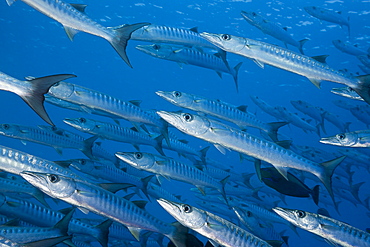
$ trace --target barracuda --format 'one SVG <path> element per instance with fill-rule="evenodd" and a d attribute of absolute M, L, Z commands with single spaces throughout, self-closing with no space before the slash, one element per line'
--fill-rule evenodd
<path fill-rule="evenodd" d="M 267 162 L 271 164 L 287 179 L 287 169 L 292 168 L 311 173 L 317 177 L 324 185 L 332 197 L 334 197 L 331 186 L 331 178 L 335 168 L 341 163 L 345 156 L 323 163 L 317 163 L 307 159 L 295 153 L 276 144 L 238 130 L 216 121 L 200 116 L 187 113 L 179 113 L 159 111 L 158 114 L 169 123 L 185 133 L 207 141 L 214 144 L 217 148 L 224 147 L 242 153 Z"/>
<path fill-rule="evenodd" d="M 299 54 L 289 50 L 274 45 L 246 38 L 234 36 L 227 34 L 219 34 L 205 33 L 206 32 L 199 34 L 212 43 L 228 52 L 234 53 L 251 59 L 256 62 L 259 66 L 263 68 L 265 63 L 281 69 L 289 71 L 306 77 L 315 85 L 320 88 L 321 81 L 329 81 L 346 85 L 356 91 L 366 102 L 370 104 L 370 76 L 368 75 L 353 77 L 331 68 L 325 64 L 317 61 L 313 58 Z"/>
<path fill-rule="evenodd" d="M 195 50 L 184 47 L 175 47 L 167 45 L 160 45 L 154 44 L 152 45 L 139 45 L 135 48 L 145 53 L 154 57 L 167 60 L 176 62 L 181 64 L 182 63 L 192 65 L 209 69 L 216 71 L 218 75 L 222 78 L 222 72 L 227 73 L 233 76 L 237 91 L 238 91 L 238 72 L 240 67 L 243 63 L 239 63 L 232 69 L 228 67 L 220 57 Z"/>
<path fill-rule="evenodd" d="M 58 82 L 76 76 L 71 74 L 65 74 L 55 75 L 37 78 L 30 80 L 26 81 L 22 81 L 0 72 L 0 90 L 12 92 L 16 94 L 24 100 L 44 121 L 51 125 L 54 125 L 46 112 L 43 104 L 44 102 L 44 94 L 46 94 L 51 86 Z"/>
<path fill-rule="evenodd" d="M 131 67 L 132 67 L 126 54 L 126 49 L 127 43 L 130 38 L 132 32 L 151 23 L 141 23 L 130 25 L 126 25 L 114 28 L 108 28 L 101 25 L 86 16 L 84 12 L 86 5 L 78 4 L 69 4 L 59 0 L 22 0 L 22 1 L 38 11 L 62 24 L 69 38 L 72 40 L 76 33 L 80 31 L 101 37 L 109 42 L 125 62 Z M 13 4 L 16 0 L 6 0 L 9 6 Z"/>
<path fill-rule="evenodd" d="M 176 91 L 157 91 L 156 94 L 173 104 L 181 107 L 199 112 L 202 112 L 236 124 L 242 129 L 249 127 L 257 128 L 267 133 L 273 141 L 277 141 L 277 132 L 279 128 L 287 124 L 287 122 L 265 123 L 259 120 L 254 116 L 250 113 L 246 111 L 245 107 L 237 107 L 219 100 L 213 100 L 192 94 Z"/>
<path fill-rule="evenodd" d="M 60 82 L 52 87 L 51 87 L 48 94 L 60 99 L 73 103 L 81 105 L 85 105 L 90 108 L 101 110 L 125 119 L 133 124 L 142 123 L 157 127 L 167 141 L 168 141 L 168 136 L 167 123 L 160 118 L 155 114 L 153 114 L 149 111 L 145 111 L 132 102 L 127 102 L 100 92 L 66 82 Z"/>
<path fill-rule="evenodd" d="M 185 247 L 186 234 L 186 229 L 181 228 L 164 222 L 151 215 L 146 211 L 140 208 L 133 203 L 98 186 L 79 180 L 54 174 L 39 173 L 31 172 L 24 172 L 20 175 L 30 183 L 52 197 L 57 198 L 76 206 L 84 210 L 88 210 L 118 222 L 127 226 L 133 235 L 138 239 L 141 231 L 143 229 L 160 233 L 166 236 L 178 247 Z"/>
<path fill-rule="evenodd" d="M 341 133 L 334 136 L 319 139 L 321 143 L 333 145 L 337 146 L 356 147 L 370 147 L 370 130 L 359 130 L 361 131 L 356 131 L 344 133 Z"/>
<path fill-rule="evenodd" d="M 132 130 L 131 128 L 127 128 L 105 122 L 97 121 L 92 119 L 82 118 L 65 118 L 63 122 L 83 132 L 98 136 L 103 139 L 108 139 L 120 142 L 128 143 L 133 145 L 139 151 L 139 145 L 146 145 L 153 146 L 161 155 L 165 155 L 162 149 L 162 142 L 164 136 L 160 135 L 155 138 L 150 137 L 148 134 L 144 134 L 137 131 Z"/>
<path fill-rule="evenodd" d="M 308 212 L 300 210 L 296 210 L 278 207 L 272 209 L 279 215 L 286 220 L 290 222 L 298 227 L 322 237 L 334 245 L 338 245 L 346 247 L 351 247 L 355 246 L 368 247 L 370 246 L 370 234 L 366 232 L 356 228 L 352 226 L 331 218 L 318 214 Z"/>
<path fill-rule="evenodd" d="M 191 206 L 187 204 L 173 202 L 163 199 L 158 200 L 158 202 L 164 209 L 183 225 L 190 228 L 220 245 L 227 247 L 264 247 L 273 246 L 268 243 L 232 223 L 218 216 L 203 210 Z"/>

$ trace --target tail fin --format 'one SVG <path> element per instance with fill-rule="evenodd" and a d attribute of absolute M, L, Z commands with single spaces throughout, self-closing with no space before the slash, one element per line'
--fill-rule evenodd
<path fill-rule="evenodd" d="M 108 219 L 104 221 L 98 225 L 97 225 L 94 227 L 98 229 L 98 234 L 95 236 L 94 236 L 103 247 L 107 247 L 108 245 L 108 241 L 109 229 L 113 222 L 113 221 Z"/>
<path fill-rule="evenodd" d="M 233 71 L 231 71 L 231 73 L 234 79 L 236 87 L 237 93 L 238 91 L 238 73 L 240 68 L 242 64 L 242 62 L 238 63 L 233 69 Z"/>
<path fill-rule="evenodd" d="M 166 156 L 164 152 L 163 153 L 162 145 L 162 141 L 164 138 L 162 134 L 159 135 L 153 139 L 156 141 L 156 145 L 154 147 L 162 156 Z"/>
<path fill-rule="evenodd" d="M 31 90 L 23 95 L 19 95 L 44 121 L 51 125 L 54 125 L 46 112 L 43 104 L 45 99 L 44 96 L 54 84 L 61 81 L 73 77 L 77 76 L 70 74 L 58 74 L 60 75 L 55 75 L 37 78 L 28 81 L 32 85 Z"/>
<path fill-rule="evenodd" d="M 352 88 L 363 100 L 369 104 L 370 104 L 370 74 L 368 75 L 358 76 L 356 77 L 359 81 L 356 87 L 352 87 Z"/>
<path fill-rule="evenodd" d="M 132 66 L 130 63 L 126 53 L 127 42 L 131 37 L 132 32 L 144 26 L 149 25 L 151 24 L 149 23 L 136 23 L 138 24 L 126 25 L 121 26 L 114 28 L 112 28 L 116 34 L 116 35 L 112 41 L 110 41 L 110 42 L 113 47 L 125 62 L 132 68 Z"/>
<path fill-rule="evenodd" d="M 334 195 L 332 189 L 332 182 L 331 178 L 335 169 L 343 160 L 346 156 L 341 156 L 341 157 L 325 162 L 321 163 L 321 164 L 324 168 L 324 173 L 320 178 L 321 182 L 323 183 L 330 195 L 334 202 Z"/>
<path fill-rule="evenodd" d="M 182 225 L 178 222 L 175 222 L 171 224 L 175 227 L 175 229 L 170 235 L 166 235 L 176 247 L 187 247 L 186 243 L 187 239 L 187 236 L 188 228 Z"/>
<path fill-rule="evenodd" d="M 351 186 L 351 192 L 354 198 L 361 204 L 363 204 L 359 197 L 359 188 L 366 182 L 359 182 L 361 183 L 353 184 Z"/>
<path fill-rule="evenodd" d="M 278 141 L 277 134 L 278 129 L 283 126 L 284 126 L 289 123 L 287 122 L 270 122 L 272 123 L 268 123 L 269 129 L 267 133 L 268 135 L 271 139 L 271 140 L 275 142 Z"/>
<path fill-rule="evenodd" d="M 93 136 L 83 141 L 83 146 L 82 150 L 79 151 L 83 152 L 88 158 L 93 159 L 94 159 L 94 155 L 92 153 L 92 148 L 94 144 L 94 143 L 98 138 L 98 136 Z"/>
<path fill-rule="evenodd" d="M 316 185 L 311 191 L 311 196 L 316 205 L 318 205 L 319 201 L 319 187 L 320 189 L 319 185 Z"/>
<path fill-rule="evenodd" d="M 303 45 L 310 39 L 303 39 L 299 41 L 299 47 L 298 48 L 302 55 L 303 54 L 304 55 L 303 49 Z"/>

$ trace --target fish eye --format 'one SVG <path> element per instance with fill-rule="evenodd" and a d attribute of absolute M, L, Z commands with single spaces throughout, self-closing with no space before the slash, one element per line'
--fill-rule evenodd
<path fill-rule="evenodd" d="M 79 119 L 80 123 L 86 123 L 86 119 L 85 118 L 81 118 Z"/>
<path fill-rule="evenodd" d="M 247 217 L 251 217 L 252 215 L 251 211 L 247 211 Z"/>
<path fill-rule="evenodd" d="M 193 120 L 193 116 L 190 114 L 186 113 L 182 115 L 184 116 L 182 117 L 186 120 L 185 121 L 189 122 Z"/>
<path fill-rule="evenodd" d="M 10 128 L 9 124 L 4 124 L 2 125 L 5 130 L 8 130 Z"/>
<path fill-rule="evenodd" d="M 224 34 L 220 37 L 224 40 L 230 40 L 231 38 L 231 36 L 227 34 Z"/>
<path fill-rule="evenodd" d="M 348 91 L 351 92 L 355 91 L 350 87 L 348 87 Z"/>
<path fill-rule="evenodd" d="M 141 159 L 143 157 L 142 153 L 138 152 L 136 153 L 135 154 L 135 158 L 137 159 Z"/>
<path fill-rule="evenodd" d="M 304 218 L 306 215 L 307 214 L 303 211 L 299 210 L 296 211 L 298 217 L 300 218 Z"/>
<path fill-rule="evenodd" d="M 340 140 L 344 140 L 346 137 L 347 136 L 343 133 L 341 134 L 337 134 L 337 138 Z"/>
<path fill-rule="evenodd" d="M 59 181 L 60 179 L 58 178 L 60 177 L 54 174 L 50 174 L 48 177 L 48 178 L 51 183 L 55 183 Z"/>
<path fill-rule="evenodd" d="M 160 45 L 154 44 L 153 47 L 153 49 L 158 50 L 161 48 Z"/>
<path fill-rule="evenodd" d="M 59 82 L 58 82 L 54 84 L 53 83 L 53 87 L 57 87 L 59 84 Z"/>
<path fill-rule="evenodd" d="M 173 95 L 176 97 L 181 97 L 182 93 L 181 95 L 181 92 L 177 91 L 174 91 Z"/>
<path fill-rule="evenodd" d="M 83 159 L 78 162 L 82 165 L 85 165 L 86 164 L 86 160 Z"/>
<path fill-rule="evenodd" d="M 258 15 L 254 12 L 252 12 L 252 15 L 254 16 Z"/>
<path fill-rule="evenodd" d="M 186 204 L 182 206 L 182 208 L 185 213 L 189 213 L 192 212 L 192 207 L 189 205 Z"/>

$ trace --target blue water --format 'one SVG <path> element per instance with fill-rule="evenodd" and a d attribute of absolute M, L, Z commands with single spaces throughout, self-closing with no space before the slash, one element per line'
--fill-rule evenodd
<path fill-rule="evenodd" d="M 303 100 L 339 115 L 343 122 L 351 121 L 350 131 L 366 129 L 366 125 L 357 120 L 349 111 L 339 108 L 333 104 L 331 100 L 345 99 L 330 93 L 330 89 L 339 85 L 324 81 L 320 91 L 304 77 L 268 66 L 262 69 L 249 60 L 232 54 L 228 54 L 229 63 L 233 66 L 242 61 L 239 77 L 239 94 L 235 89 L 232 77 L 226 73 L 221 80 L 214 71 L 186 65 L 180 66 L 175 63 L 150 57 L 136 50 L 135 46 L 144 42 L 130 41 L 126 50 L 134 69 L 129 68 L 105 40 L 85 33 L 77 34 L 73 42 L 69 40 L 60 24 L 19 1 L 9 7 L 5 1 L 0 1 L 0 71 L 19 79 L 29 76 L 42 76 L 63 73 L 74 73 L 78 77 L 67 81 L 80 85 L 126 100 L 141 100 L 143 109 L 170 110 L 179 109 L 157 96 L 155 92 L 159 90 L 176 90 L 222 100 L 235 105 L 248 105 L 248 110 L 264 121 L 271 122 L 276 120 L 263 112 L 249 98 L 254 94 L 273 106 L 286 106 L 290 111 L 297 112 L 290 103 L 291 100 Z M 283 46 L 282 42 L 264 34 L 259 30 L 249 25 L 240 15 L 241 10 L 254 11 L 286 27 L 296 40 L 310 39 L 304 46 L 305 53 L 310 56 L 321 55 L 330 55 L 326 62 L 335 69 L 346 69 L 352 73 L 362 73 L 357 65 L 361 63 L 354 57 L 340 52 L 330 42 L 335 39 L 347 40 L 365 50 L 370 46 L 370 1 L 342 1 L 338 0 L 326 1 L 234 1 L 220 0 L 218 1 L 138 1 L 77 1 L 87 5 L 86 14 L 94 20 L 105 26 L 114 26 L 126 23 L 149 22 L 162 25 L 185 28 L 199 27 L 199 31 L 219 33 L 228 33 Z M 0 123 L 11 123 L 35 126 L 45 123 L 16 95 L 1 90 L 0 95 Z M 342 198 L 336 197 L 336 201 L 341 201 L 338 214 L 331 205 L 320 205 L 328 210 L 333 218 L 343 221 L 361 229 L 370 227 L 368 210 L 361 205 L 356 206 Z M 73 150 L 64 150 L 62 157 L 51 148 L 32 143 L 23 144 L 18 140 L 0 136 L 0 144 L 50 160 L 59 160 L 84 157 L 80 152 Z M 306 13 L 302 7 L 314 5 L 341 11 L 350 18 L 351 36 L 348 38 L 348 30 L 332 23 L 322 22 Z M 335 152 L 336 147 L 320 144 L 318 135 L 306 133 L 294 126 L 282 128 L 279 132 L 290 137 L 295 145 L 307 145 Z M 207 155 L 222 162 L 238 172 L 253 172 L 254 168 L 252 163 L 246 161 L 240 162 L 239 157 L 234 151 L 223 155 L 212 146 Z M 75 112 L 46 104 L 46 109 L 55 124 L 66 129 L 77 132 L 63 123 L 62 119 L 82 116 L 105 120 L 104 118 Z M 300 230 L 300 237 L 287 229 L 290 246 L 325 246 L 326 244 L 313 235 Z M 364 201 L 370 194 L 368 182 L 370 175 L 367 171 L 353 164 L 354 182 L 367 182 L 360 188 L 360 198 Z M 194 204 L 195 200 L 189 186 L 178 182 L 166 182 L 162 186 Z M 310 198 L 302 199 L 287 197 L 287 205 L 279 204 L 284 207 L 295 208 L 316 212 L 318 208 Z M 131 145 L 102 140 L 102 146 L 111 151 L 136 151 Z M 155 203 L 148 203 L 147 210 L 169 223 L 174 220 Z M 181 138 L 186 138 L 191 146 L 200 149 L 210 144 L 176 131 Z M 339 129 L 327 122 L 327 136 L 337 134 Z M 178 158 L 174 152 L 166 152 L 170 157 Z M 130 123 L 121 120 L 121 125 L 129 127 Z M 348 100 L 352 103 L 361 105 L 365 103 Z M 153 149 L 143 147 L 142 150 L 152 152 Z M 56 208 L 68 206 L 61 202 Z M 285 228 L 279 226 L 277 230 L 281 231 Z M 296 52 L 295 47 L 288 47 Z M 297 113 L 302 117 L 307 118 L 301 113 Z M 251 133 L 259 133 L 252 129 Z"/>

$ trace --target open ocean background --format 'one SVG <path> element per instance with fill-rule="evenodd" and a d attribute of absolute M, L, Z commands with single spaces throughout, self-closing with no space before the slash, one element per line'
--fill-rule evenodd
<path fill-rule="evenodd" d="M 4 1 L 0 1 L 0 71 L 19 79 L 29 76 L 39 77 L 48 75 L 65 73 L 78 75 L 67 81 L 111 95 L 124 100 L 142 100 L 141 108 L 171 111 L 180 109 L 159 97 L 154 93 L 159 90 L 177 90 L 227 102 L 236 105 L 248 105 L 248 111 L 256 114 L 258 118 L 266 122 L 272 122 L 277 120 L 265 113 L 251 101 L 250 96 L 257 96 L 273 106 L 284 106 L 293 113 L 298 111 L 290 104 L 290 100 L 303 100 L 340 116 L 341 120 L 351 122 L 350 131 L 367 129 L 366 125 L 358 120 L 348 111 L 335 106 L 331 101 L 341 99 L 360 105 L 365 103 L 344 98 L 330 93 L 331 88 L 341 85 L 323 81 L 321 90 L 317 89 L 307 78 L 269 66 L 262 69 L 246 58 L 231 54 L 227 55 L 230 66 L 234 67 L 238 62 L 243 62 L 239 75 L 239 93 L 236 92 L 232 77 L 226 73 L 221 80 L 214 71 L 188 65 L 180 66 L 174 62 L 153 58 L 135 49 L 136 45 L 146 43 L 137 41 L 128 41 L 127 54 L 134 68 L 129 68 L 108 43 L 101 38 L 84 33 L 77 34 L 72 42 L 68 39 L 61 24 L 47 17 L 19 0 L 10 7 Z M 253 11 L 282 26 L 286 26 L 295 40 L 310 39 L 303 47 L 307 56 L 328 55 L 327 62 L 334 69 L 345 69 L 354 74 L 364 74 L 357 65 L 361 64 L 355 57 L 341 52 L 332 45 L 332 40 L 338 39 L 356 44 L 365 51 L 370 47 L 370 0 L 362 0 L 297 1 L 293 0 L 277 1 L 234 1 L 228 0 L 206 1 L 162 1 L 86 1 L 74 1 L 88 6 L 85 12 L 90 18 L 105 26 L 115 26 L 127 23 L 147 22 L 174 27 L 189 28 L 198 27 L 200 32 L 226 33 L 258 40 L 285 47 L 282 42 L 264 34 L 256 28 L 248 24 L 240 15 L 240 10 Z M 10 123 L 34 126 L 39 125 L 47 125 L 17 95 L 0 90 L 0 123 Z M 48 160 L 59 160 L 75 158 L 86 158 L 80 151 L 64 149 L 62 157 L 53 148 L 28 142 L 25 146 L 20 140 L 0 136 L 0 145 L 23 151 Z M 343 221 L 363 230 L 370 226 L 370 218 L 368 209 L 361 205 L 354 206 L 351 202 L 337 196 L 336 201 L 341 201 L 338 214 L 332 205 L 320 205 L 328 210 L 333 218 Z M 312 5 L 342 11 L 343 16 L 350 16 L 351 36 L 348 38 L 348 30 L 332 23 L 322 22 L 306 13 L 303 7 Z M 294 145 L 306 145 L 334 152 L 338 147 L 319 143 L 319 137 L 314 133 L 306 133 L 294 126 L 284 126 L 278 132 L 291 138 Z M 238 153 L 229 151 L 223 156 L 216 148 L 211 147 L 207 156 L 217 160 L 236 172 L 255 172 L 253 163 L 246 161 L 240 162 Z M 59 108 L 45 103 L 48 114 L 57 126 L 79 133 L 62 122 L 64 118 L 85 117 L 112 122 L 110 119 Z M 290 236 L 289 245 L 293 247 L 328 246 L 324 241 L 302 230 L 298 230 L 300 237 L 289 229 L 284 234 Z M 177 195 L 181 195 L 190 204 L 196 206 L 196 199 L 190 190 L 192 186 L 174 181 L 165 181 L 162 187 Z M 353 162 L 354 183 L 365 182 L 359 192 L 361 201 L 370 196 L 369 181 L 369 170 L 357 166 Z M 310 198 L 301 198 L 286 197 L 287 206 L 280 202 L 279 206 L 316 212 L 318 208 Z M 100 139 L 103 147 L 112 152 L 121 151 L 136 151 L 131 145 Z M 147 205 L 147 210 L 167 222 L 172 222 L 173 218 L 166 213 L 154 200 Z M 180 139 L 187 139 L 190 145 L 196 149 L 204 148 L 210 144 L 190 136 L 185 135 L 176 130 Z M 339 133 L 338 128 L 326 121 L 327 137 Z M 48 201 L 55 208 L 68 207 L 63 201 L 58 204 Z M 156 153 L 153 148 L 141 146 L 141 150 Z M 165 150 L 169 157 L 178 158 L 176 153 Z M 130 127 L 130 123 L 122 120 L 120 125 Z M 87 217 L 79 211 L 76 217 Z M 249 129 L 252 134 L 259 134 L 255 129 Z M 286 229 L 280 225 L 276 227 L 280 231 Z M 292 51 L 298 51 L 295 47 L 289 46 Z M 309 118 L 299 112 L 300 117 Z M 367 165 L 370 160 L 363 160 Z"/>

